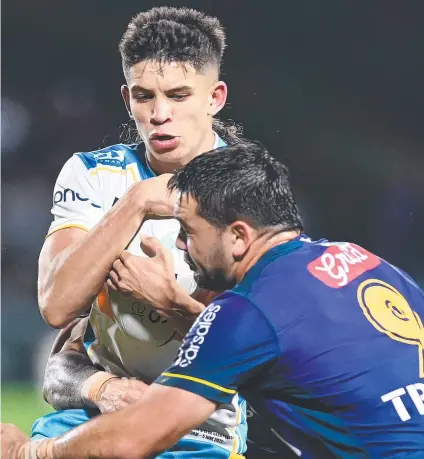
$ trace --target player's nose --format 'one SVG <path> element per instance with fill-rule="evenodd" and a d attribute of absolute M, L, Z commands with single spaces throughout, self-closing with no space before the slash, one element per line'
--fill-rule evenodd
<path fill-rule="evenodd" d="M 171 106 L 169 102 L 163 99 L 157 98 L 154 103 L 152 108 L 151 119 L 151 123 L 154 125 L 160 125 L 165 123 L 171 120 Z"/>

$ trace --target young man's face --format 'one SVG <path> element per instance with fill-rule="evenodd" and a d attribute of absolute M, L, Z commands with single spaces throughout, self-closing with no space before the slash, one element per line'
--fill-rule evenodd
<path fill-rule="evenodd" d="M 173 62 L 161 64 L 155 61 L 143 61 L 130 68 L 127 74 L 127 80 L 128 86 L 123 86 L 122 93 L 128 109 L 135 121 L 139 133 L 146 145 L 149 159 L 153 165 L 158 163 L 168 163 L 178 167 L 187 163 L 196 156 L 212 148 L 214 137 L 212 129 L 212 118 L 222 107 L 225 103 L 227 90 L 224 82 L 218 82 L 217 69 L 212 66 L 205 69 L 201 72 L 196 71 L 191 65 Z"/>
<path fill-rule="evenodd" d="M 186 252 L 186 260 L 192 270 L 195 274 L 196 281 L 200 287 L 210 290 L 218 292 L 231 288 L 235 285 L 235 279 L 233 275 L 234 259 L 232 249 L 233 249 L 232 240 L 233 236 L 230 227 L 219 229 L 197 214 L 197 204 L 195 200 L 184 195 L 178 202 L 173 215 L 180 221 L 181 226 L 181 230 L 177 240 L 177 247 Z"/>

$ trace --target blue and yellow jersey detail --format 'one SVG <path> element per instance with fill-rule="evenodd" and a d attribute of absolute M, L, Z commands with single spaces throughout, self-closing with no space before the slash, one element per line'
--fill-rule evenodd
<path fill-rule="evenodd" d="M 387 262 L 355 244 L 320 241 L 314 242 L 304 236 L 272 249 L 252 268 L 235 288 L 219 296 L 200 316 L 188 334 L 173 365 L 160 376 L 156 382 L 189 390 L 220 403 L 228 401 L 233 391 L 239 391 L 276 432 L 300 449 L 311 451 L 320 447 L 321 455 L 305 457 L 386 457 L 419 458 L 424 450 L 424 376 L 423 362 L 424 334 L 424 293 L 411 278 Z"/>
<path fill-rule="evenodd" d="M 146 160 L 145 150 L 143 144 L 118 144 L 91 152 L 84 152 L 75 154 L 84 164 L 89 171 L 100 170 L 112 172 L 119 170 L 123 171 L 127 170 L 133 166 L 136 166 L 140 179 L 142 180 L 154 177 L 155 174 Z"/>

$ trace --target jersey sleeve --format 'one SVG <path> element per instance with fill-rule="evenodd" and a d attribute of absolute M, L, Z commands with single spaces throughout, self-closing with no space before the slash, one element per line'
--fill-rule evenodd
<path fill-rule="evenodd" d="M 101 206 L 102 200 L 98 188 L 98 176 L 95 174 L 91 175 L 89 170 L 83 162 L 77 155 L 73 155 L 64 165 L 57 179 L 53 194 L 53 206 L 51 210 L 54 218 L 49 228 L 48 235 L 65 228 L 74 227 L 80 228 L 88 231 L 94 227 L 103 216 L 103 211 Z"/>
<path fill-rule="evenodd" d="M 249 380 L 260 372 L 264 367 L 280 356 L 275 332 L 262 312 L 244 296 L 232 293 L 226 293 L 217 299 L 203 311 L 194 324 L 185 338 L 176 359 L 171 367 L 161 374 L 155 382 L 164 385 L 181 388 L 198 394 L 219 403 L 230 403 L 237 390 L 242 386 L 247 387 Z"/>

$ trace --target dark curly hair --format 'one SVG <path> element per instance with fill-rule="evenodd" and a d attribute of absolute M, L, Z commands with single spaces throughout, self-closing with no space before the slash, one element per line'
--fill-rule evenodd
<path fill-rule="evenodd" d="M 164 63 L 174 61 L 191 64 L 196 70 L 201 71 L 207 64 L 216 64 L 219 70 L 225 47 L 225 32 L 218 19 L 208 16 L 201 12 L 189 8 L 157 7 L 138 14 L 131 21 L 120 42 L 119 49 L 121 54 L 124 73 L 132 66 L 144 60 L 153 60 Z"/>

